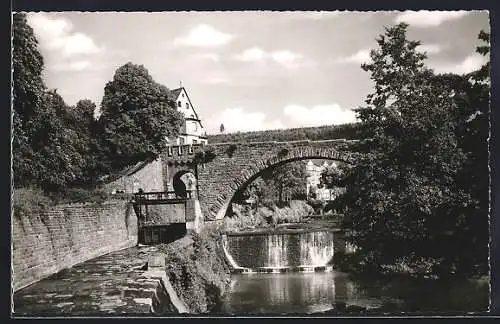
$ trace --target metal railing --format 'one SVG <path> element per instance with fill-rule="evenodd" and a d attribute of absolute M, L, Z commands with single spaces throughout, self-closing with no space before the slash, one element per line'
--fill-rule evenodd
<path fill-rule="evenodd" d="M 185 195 L 180 194 L 174 191 L 156 192 L 143 192 L 135 193 L 134 196 L 136 202 L 147 201 L 165 201 L 172 200 L 191 199 L 193 194 L 191 190 L 186 190 Z"/>

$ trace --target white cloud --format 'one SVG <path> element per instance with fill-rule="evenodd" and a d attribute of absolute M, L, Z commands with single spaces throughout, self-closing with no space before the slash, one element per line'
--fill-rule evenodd
<path fill-rule="evenodd" d="M 86 60 L 81 60 L 83 61 L 78 61 L 63 63 L 58 63 L 53 65 L 52 68 L 56 71 L 81 71 L 85 70 L 89 68 L 91 64 L 90 62 Z"/>
<path fill-rule="evenodd" d="M 299 11 L 293 12 L 286 12 L 287 15 L 288 13 L 289 18 L 296 19 L 302 19 L 319 20 L 333 18 L 337 17 L 340 15 L 341 11 L 311 11 L 303 12 Z"/>
<path fill-rule="evenodd" d="M 240 54 L 235 55 L 235 59 L 242 61 L 248 61 L 246 62 L 252 61 L 254 61 L 252 62 L 264 60 L 268 55 L 266 52 L 261 49 L 256 47 L 251 47 L 253 48 L 246 49 Z"/>
<path fill-rule="evenodd" d="M 97 46 L 92 38 L 85 34 L 78 32 L 73 32 L 73 26 L 71 22 L 63 18 L 52 17 L 44 13 L 36 13 L 28 15 L 28 23 L 32 26 L 41 46 L 49 50 L 59 51 L 64 57 L 70 57 L 76 55 L 95 54 L 103 51 L 103 48 Z"/>
<path fill-rule="evenodd" d="M 271 58 L 276 62 L 283 65 L 288 67 L 292 67 L 296 65 L 299 58 L 300 60 L 301 56 L 302 55 L 296 54 L 287 50 L 283 50 L 285 51 L 279 51 L 271 53 Z"/>
<path fill-rule="evenodd" d="M 253 47 L 245 50 L 241 53 L 234 56 L 234 59 L 247 62 L 257 62 L 267 60 L 274 61 L 274 62 L 289 68 L 299 66 L 302 55 L 292 52 L 288 50 L 282 50 L 271 52 L 267 52 L 257 47 Z"/>
<path fill-rule="evenodd" d="M 283 111 L 285 116 L 287 116 L 294 123 L 294 127 L 316 126 L 341 124 L 354 122 L 356 119 L 355 111 L 342 109 L 338 104 L 319 105 L 308 107 L 292 104 L 284 107 Z"/>
<path fill-rule="evenodd" d="M 305 14 L 307 19 L 308 18 L 314 20 L 318 20 L 332 18 L 336 17 L 340 15 L 340 11 L 316 11 L 314 12 L 308 12 Z"/>
<path fill-rule="evenodd" d="M 427 52 L 427 54 L 435 54 L 441 52 L 445 47 L 445 46 L 438 44 L 423 44 L 417 47 L 417 49 L 418 51 L 423 52 Z"/>
<path fill-rule="evenodd" d="M 435 27 L 446 21 L 451 20 L 458 19 L 466 15 L 468 11 L 434 11 L 422 10 L 420 11 L 406 11 L 399 14 L 395 19 L 396 23 L 405 22 L 412 26 L 419 27 Z"/>
<path fill-rule="evenodd" d="M 241 107 L 237 107 L 235 108 L 227 108 L 217 115 L 210 118 L 207 122 L 210 128 L 218 132 L 219 125 L 224 123 L 225 131 L 227 132 L 250 131 L 285 128 L 280 120 L 267 120 L 266 114 L 262 112 L 252 111 L 248 111 Z"/>
<path fill-rule="evenodd" d="M 229 83 L 229 81 L 226 77 L 218 76 L 212 76 L 214 77 L 209 77 L 201 80 L 201 83 L 210 84 L 225 84 Z"/>
<path fill-rule="evenodd" d="M 192 58 L 206 60 L 210 60 L 216 62 L 218 62 L 220 58 L 218 54 L 214 53 L 198 53 L 200 54 L 195 54 L 191 55 Z"/>
<path fill-rule="evenodd" d="M 468 56 L 462 61 L 458 63 L 442 62 L 429 62 L 429 66 L 433 68 L 437 73 L 445 73 L 466 74 L 474 71 L 479 69 L 483 65 L 487 62 L 488 58 L 479 54 L 475 53 Z"/>
<path fill-rule="evenodd" d="M 196 27 L 189 32 L 186 36 L 180 37 L 174 40 L 174 47 L 179 45 L 184 46 L 207 47 L 215 47 L 223 45 L 229 42 L 233 37 L 232 35 L 221 32 L 208 25 L 202 24 Z"/>
<path fill-rule="evenodd" d="M 368 62 L 371 60 L 370 55 L 370 50 L 368 49 L 362 49 L 351 55 L 347 57 L 337 59 L 338 64 L 339 63 L 359 63 L 359 64 Z"/>

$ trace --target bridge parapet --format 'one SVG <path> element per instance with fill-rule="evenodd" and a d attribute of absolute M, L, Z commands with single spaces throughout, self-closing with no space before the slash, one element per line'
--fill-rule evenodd
<path fill-rule="evenodd" d="M 204 144 L 199 143 L 201 144 L 195 144 L 173 145 L 169 145 L 166 150 L 165 155 L 170 158 L 174 159 L 177 157 L 184 157 L 193 156 L 198 152 L 202 151 L 204 146 Z"/>

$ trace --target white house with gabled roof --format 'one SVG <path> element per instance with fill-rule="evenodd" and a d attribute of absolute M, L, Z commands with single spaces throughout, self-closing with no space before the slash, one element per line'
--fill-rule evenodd
<path fill-rule="evenodd" d="M 176 138 L 169 139 L 169 144 L 173 145 L 194 144 L 207 144 L 208 140 L 207 139 L 206 132 L 191 101 L 185 88 L 181 86 L 180 88 L 174 89 L 170 91 L 170 97 L 175 103 L 177 110 L 181 112 L 184 117 L 184 122 L 181 127 L 179 136 Z"/>

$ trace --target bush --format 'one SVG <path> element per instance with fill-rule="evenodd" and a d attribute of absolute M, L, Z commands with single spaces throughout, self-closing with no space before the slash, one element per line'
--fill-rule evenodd
<path fill-rule="evenodd" d="M 107 192 L 97 189 L 70 188 L 63 191 L 51 192 L 44 192 L 41 188 L 31 187 L 29 188 L 17 188 L 13 190 L 13 209 L 15 217 L 21 217 L 21 215 L 29 215 L 43 211 L 48 206 L 52 206 L 57 204 L 74 203 L 102 203 L 111 197 Z M 128 194 L 116 194 L 112 196 L 115 199 L 124 199 L 129 200 L 132 196 Z"/>
<path fill-rule="evenodd" d="M 110 196 L 106 191 L 98 189 L 71 188 L 69 188 L 62 191 L 55 192 L 50 194 L 53 201 L 59 204 L 66 203 L 102 203 L 107 200 Z"/>
<path fill-rule="evenodd" d="M 13 210 L 14 216 L 18 217 L 22 217 L 22 215 L 28 215 L 37 214 L 41 212 L 46 206 L 54 205 L 54 203 L 41 189 L 37 188 L 18 188 L 13 190 Z"/>
<path fill-rule="evenodd" d="M 273 203 L 253 209 L 248 206 L 242 206 L 237 204 L 233 204 L 233 215 L 225 218 L 224 220 L 225 230 L 231 232 L 261 228 L 269 228 L 278 224 L 289 223 L 298 223 L 303 222 L 304 218 L 313 214 L 314 210 L 304 201 L 292 201 L 287 205 L 278 207 Z"/>
<path fill-rule="evenodd" d="M 184 302 L 188 306 L 191 313 L 199 313 L 216 312 L 220 311 L 222 298 L 225 292 L 230 279 L 230 270 L 224 258 L 221 249 L 221 233 L 217 231 L 205 231 L 198 235 L 193 235 L 193 245 L 182 249 L 174 248 L 170 245 L 163 245 L 160 247 L 167 255 L 167 275 L 178 295 Z"/>

